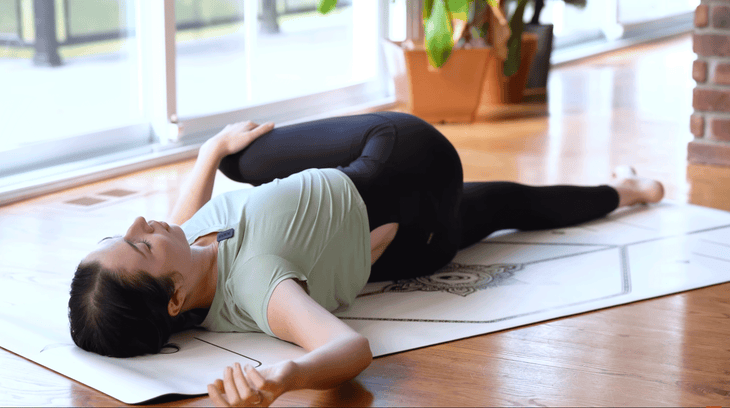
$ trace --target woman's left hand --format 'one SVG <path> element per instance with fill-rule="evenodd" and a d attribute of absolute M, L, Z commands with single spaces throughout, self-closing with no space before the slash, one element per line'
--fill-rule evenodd
<path fill-rule="evenodd" d="M 293 362 L 289 361 L 272 366 L 262 367 L 258 370 L 247 364 L 243 371 L 239 363 L 225 369 L 223 380 L 217 379 L 214 384 L 208 384 L 208 393 L 214 404 L 219 407 L 235 407 L 242 406 L 267 407 L 283 393 L 287 390 L 287 380 L 291 378 Z"/>
<path fill-rule="evenodd" d="M 222 157 L 228 155 L 238 152 L 246 148 L 248 145 L 261 136 L 271 131 L 274 127 L 274 123 L 270 122 L 260 125 L 250 121 L 228 124 L 223 130 L 207 141 L 205 145 L 216 150 L 216 153 Z"/>

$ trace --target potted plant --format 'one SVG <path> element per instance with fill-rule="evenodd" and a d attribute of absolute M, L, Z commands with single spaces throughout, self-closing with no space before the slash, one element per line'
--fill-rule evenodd
<path fill-rule="evenodd" d="M 547 93 L 546 91 L 551 55 L 553 47 L 553 24 L 540 24 L 540 17 L 545 5 L 545 0 L 530 0 L 533 2 L 534 12 L 529 23 L 525 24 L 525 31 L 533 33 L 538 36 L 538 48 L 531 66 L 524 96 L 526 100 L 541 102 L 547 101 Z M 567 4 L 582 8 L 586 7 L 586 0 L 561 0 Z"/>
<path fill-rule="evenodd" d="M 507 53 L 503 59 L 493 59 L 488 62 L 485 74 L 485 83 L 481 97 L 481 105 L 493 105 L 514 104 L 522 101 L 527 79 L 532 61 L 537 49 L 537 35 L 530 33 L 525 33 L 523 17 L 526 6 L 530 0 L 501 0 L 501 7 L 504 8 L 511 3 L 517 2 L 509 21 L 509 29 L 507 45 Z M 496 24 L 493 17 L 486 28 Z"/>
<path fill-rule="evenodd" d="M 473 121 L 480 101 L 489 103 L 508 102 L 504 97 L 510 95 L 515 74 L 522 74 L 522 89 L 525 84 L 531 58 L 528 54 L 536 50 L 536 36 L 529 34 L 523 35 L 523 14 L 528 0 L 514 0 L 517 4 L 509 19 L 505 14 L 507 0 L 424 0 L 424 39 L 402 43 L 385 42 L 386 56 L 395 78 L 397 99 L 408 101 L 410 111 L 426 120 L 433 122 L 456 122 Z M 319 11 L 325 13 L 336 6 L 336 0 L 319 0 Z"/>

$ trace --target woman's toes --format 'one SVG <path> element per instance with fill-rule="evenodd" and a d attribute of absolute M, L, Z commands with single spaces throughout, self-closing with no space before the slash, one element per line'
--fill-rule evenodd
<path fill-rule="evenodd" d="M 658 202 L 662 200 L 665 194 L 663 185 L 659 181 L 647 179 L 645 179 L 646 186 L 645 191 L 646 203 L 654 203 Z"/>
<path fill-rule="evenodd" d="M 658 181 L 637 176 L 636 170 L 631 166 L 626 165 L 616 166 L 612 174 L 614 181 L 609 184 L 631 190 L 635 191 L 637 202 L 644 203 L 655 203 L 661 201 L 664 196 L 664 189 L 662 184 Z"/>
<path fill-rule="evenodd" d="M 639 202 L 644 204 L 660 202 L 664 196 L 664 189 L 662 184 L 658 181 L 649 178 L 633 177 L 634 178 L 624 179 L 625 185 L 631 185 L 633 189 L 637 192 L 640 198 Z"/>

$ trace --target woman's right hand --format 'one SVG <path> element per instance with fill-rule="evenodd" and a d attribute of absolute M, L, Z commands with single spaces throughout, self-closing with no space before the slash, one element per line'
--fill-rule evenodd
<path fill-rule="evenodd" d="M 240 151 L 244 149 L 256 139 L 274 129 L 274 123 L 270 122 L 260 125 L 250 121 L 246 121 L 227 125 L 225 128 L 204 144 L 203 149 L 211 149 L 215 151 L 218 156 L 223 157 Z"/>
<path fill-rule="evenodd" d="M 208 392 L 211 399 L 216 406 L 223 407 L 248 406 L 261 407 L 267 407 L 283 393 L 289 389 L 294 372 L 295 364 L 289 360 L 270 366 L 259 367 L 258 371 L 248 364 L 243 371 L 239 363 L 225 369 L 223 380 L 217 379 L 214 384 L 208 384 Z"/>

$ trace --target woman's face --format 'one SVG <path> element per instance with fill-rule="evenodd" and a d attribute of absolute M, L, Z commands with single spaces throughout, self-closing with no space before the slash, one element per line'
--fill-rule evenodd
<path fill-rule="evenodd" d="M 132 273 L 142 270 L 147 272 L 156 277 L 161 277 L 172 271 L 182 274 L 184 278 L 188 277 L 192 258 L 191 250 L 184 233 L 180 227 L 163 222 L 147 221 L 142 217 L 137 217 L 124 235 L 105 238 L 99 242 L 98 248 L 89 254 L 84 261 L 99 261 L 104 267 L 114 270 L 122 270 Z"/>

